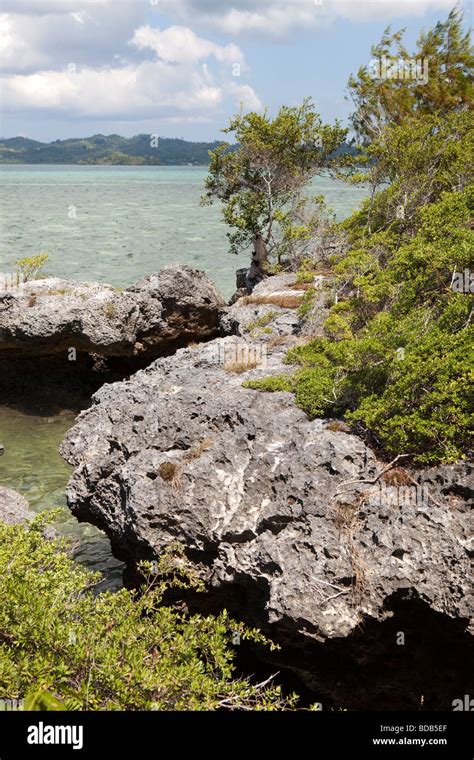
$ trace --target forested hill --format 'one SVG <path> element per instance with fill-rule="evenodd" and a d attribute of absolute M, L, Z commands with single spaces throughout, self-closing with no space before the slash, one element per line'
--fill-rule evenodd
<path fill-rule="evenodd" d="M 21 137 L 0 140 L 0 163 L 57 164 L 120 164 L 143 165 L 200 165 L 209 163 L 208 151 L 216 148 L 220 142 L 190 142 L 182 139 L 153 137 L 149 134 L 141 134 L 127 139 L 115 134 L 106 136 L 98 134 L 88 138 L 57 140 L 50 143 L 44 143 Z"/>
<path fill-rule="evenodd" d="M 45 143 L 22 137 L 0 139 L 0 164 L 71 164 L 150 165 L 206 165 L 210 162 L 208 152 L 215 149 L 221 142 L 192 142 L 175 138 L 157 138 L 148 134 L 141 134 L 127 139 L 115 134 L 106 136 L 99 134 L 88 138 L 68 139 Z"/>

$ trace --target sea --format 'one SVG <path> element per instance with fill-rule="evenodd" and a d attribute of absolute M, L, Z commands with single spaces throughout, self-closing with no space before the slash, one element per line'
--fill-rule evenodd
<path fill-rule="evenodd" d="M 193 166 L 163 167 L 51 165 L 0 165 L 0 274 L 14 272 L 16 260 L 45 252 L 50 254 L 44 274 L 82 281 L 95 281 L 123 288 L 170 263 L 181 262 L 207 272 L 227 300 L 235 289 L 235 270 L 248 264 L 248 252 L 230 255 L 226 226 L 221 217 L 220 204 L 201 205 L 207 168 Z M 105 587 L 112 588 L 120 586 L 122 565 L 112 556 L 107 538 L 93 526 L 78 522 L 67 510 L 65 491 L 72 470 L 58 454 L 59 443 L 74 422 L 74 414 L 66 410 L 53 416 L 28 414 L 0 405 L 0 443 L 5 446 L 5 455 L 0 458 L 0 484 L 22 492 L 35 512 L 57 508 L 64 510 L 54 524 L 59 533 L 69 536 L 75 547 L 73 551 L 76 560 L 103 573 Z M 366 188 L 353 186 L 323 175 L 314 179 L 311 194 L 323 196 L 336 221 L 346 218 L 368 194 Z"/>

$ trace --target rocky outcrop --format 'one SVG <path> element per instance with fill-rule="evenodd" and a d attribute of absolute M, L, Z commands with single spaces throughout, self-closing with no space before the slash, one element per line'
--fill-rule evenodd
<path fill-rule="evenodd" d="M 329 705 L 418 709 L 421 693 L 426 707 L 446 707 L 465 684 L 453 661 L 467 655 L 473 601 L 469 577 L 468 499 L 474 496 L 468 485 L 471 468 L 466 464 L 417 472 L 387 470 L 366 445 L 336 422 L 308 419 L 287 393 L 263 393 L 243 387 L 243 381 L 292 370 L 282 363 L 287 346 L 300 340 L 300 324 L 288 299 L 264 298 L 291 288 L 290 279 L 259 284 L 251 297 L 232 306 L 221 323 L 232 335 L 159 359 L 126 381 L 102 387 L 62 444 L 62 455 L 76 467 L 67 494 L 73 514 L 106 530 L 116 554 L 132 569 L 137 560 L 157 557 L 170 543 L 179 540 L 207 585 L 207 596 L 196 603 L 211 609 L 222 607 L 270 633 L 283 647 L 284 656 L 274 655 L 277 665 L 289 668 Z M 437 647 L 437 680 L 442 672 L 447 687 L 442 695 L 436 692 L 429 661 Z M 415 675 L 409 665 L 410 657 L 418 661 Z M 384 667 L 391 671 L 388 680 L 383 678 Z"/>
<path fill-rule="evenodd" d="M 0 522 L 8 524 L 25 523 L 32 519 L 34 515 L 29 508 L 29 504 L 25 498 L 12 489 L 0 486 Z"/>
<path fill-rule="evenodd" d="M 222 297 L 206 274 L 182 265 L 170 265 L 123 291 L 95 283 L 78 283 L 56 279 L 48 279 L 28 282 L 12 290 L 0 292 L 0 395 L 3 403 L 13 405 L 26 411 L 42 409 L 45 413 L 55 413 L 64 408 L 82 409 L 89 404 L 91 395 L 105 383 L 122 379 L 160 356 L 172 353 L 177 347 L 213 338 L 219 334 L 221 313 L 225 305 Z"/>
<path fill-rule="evenodd" d="M 107 357 L 137 356 L 146 353 L 157 355 L 169 350 L 170 346 L 182 345 L 192 340 L 204 340 L 216 336 L 220 313 L 225 303 L 207 274 L 182 265 L 171 265 L 123 290 L 95 283 L 79 283 L 55 278 L 27 282 L 12 290 L 0 292 L 0 360 L 66 353 L 70 349 Z"/>
<path fill-rule="evenodd" d="M 267 327 L 272 336 L 289 334 L 314 337 L 322 334 L 322 327 L 329 313 L 327 305 L 332 280 L 326 276 L 316 276 L 313 282 L 303 284 L 297 283 L 295 275 L 291 273 L 284 273 L 267 278 L 257 285 L 249 296 L 241 287 L 230 300 L 230 307 L 222 315 L 222 333 L 244 335 L 252 332 L 252 339 L 265 333 L 266 318 L 272 324 Z M 305 294 L 310 288 L 312 297 L 307 312 L 302 317 L 299 307 L 303 304 Z"/>

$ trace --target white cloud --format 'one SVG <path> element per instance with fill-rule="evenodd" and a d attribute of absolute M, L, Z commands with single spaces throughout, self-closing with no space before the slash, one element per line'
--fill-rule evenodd
<path fill-rule="evenodd" d="M 310 29 L 327 24 L 339 17 L 345 18 L 355 21 L 364 21 L 372 19 L 397 18 L 404 16 L 419 16 L 429 10 L 449 10 L 453 4 L 453 0 L 233 0 L 224 3 L 212 0 L 153 0 L 157 10 L 185 23 L 193 23 L 227 34 L 238 35 L 244 33 L 282 37 L 295 30 Z"/>
<path fill-rule="evenodd" d="M 227 91 L 235 97 L 235 101 L 243 105 L 244 109 L 249 110 L 260 110 L 262 107 L 260 100 L 251 86 L 246 84 L 240 85 L 234 82 L 230 82 L 227 87 Z"/>
<path fill-rule="evenodd" d="M 151 112 L 158 113 L 171 108 L 175 111 L 213 109 L 223 99 L 223 88 L 210 86 L 195 72 L 174 70 L 160 62 L 145 62 L 140 65 L 99 70 L 85 68 L 75 74 L 50 71 L 29 75 L 14 75 L 3 82 L 4 109 L 23 110 L 61 111 L 70 115 L 102 117 L 147 116 Z"/>
<path fill-rule="evenodd" d="M 17 14 L 39 15 L 56 14 L 67 14 L 73 12 L 81 12 L 81 10 L 94 9 L 102 9 L 108 6 L 111 7 L 118 4 L 116 0 L 2 0 L 1 4 L 3 12 L 9 12 Z M 118 0 L 122 4 L 133 4 L 137 0 Z"/>
<path fill-rule="evenodd" d="M 2 69 L 11 70 L 21 70 L 42 67 L 48 63 L 49 57 L 45 54 L 33 46 L 29 44 L 28 40 L 19 35 L 13 19 L 6 14 L 0 14 L 0 60 Z"/>
<path fill-rule="evenodd" d="M 72 18 L 76 21 L 81 24 L 83 24 L 87 21 L 91 21 L 93 20 L 91 16 L 87 14 L 84 10 L 76 12 L 71 12 L 70 14 Z"/>
<path fill-rule="evenodd" d="M 131 119 L 156 117 L 171 118 L 187 117 L 206 119 L 216 115 L 219 108 L 226 105 L 233 108 L 241 102 L 247 107 L 259 109 L 261 105 L 259 98 L 249 85 L 236 83 L 231 74 L 230 64 L 236 62 L 245 64 L 243 54 L 236 45 L 220 46 L 208 40 L 198 37 L 189 29 L 182 27 L 172 27 L 163 31 L 149 27 L 140 27 L 129 43 L 140 50 L 149 49 L 155 53 L 157 59 L 97 68 L 85 66 L 62 71 L 46 70 L 28 74 L 10 74 L 2 78 L 2 106 L 5 111 L 66 114 L 70 117 L 112 118 Z"/>
<path fill-rule="evenodd" d="M 243 77 L 233 76 L 237 63 L 243 75 L 247 70 L 244 55 L 234 40 L 246 34 L 281 39 L 293 34 L 296 43 L 299 33 L 328 25 L 341 17 L 355 22 L 373 19 L 396 22 L 399 17 L 421 15 L 428 10 L 449 10 L 454 0 L 322 0 L 320 4 L 312 0 L 156 0 L 97 0 L 0 0 L 0 64 L 3 107 L 7 115 L 17 112 L 27 119 L 43 116 L 47 119 L 89 119 L 151 122 L 157 118 L 175 123 L 202 123 L 213 120 L 219 124 L 242 102 L 246 109 L 261 109 L 259 97 Z M 161 29 L 153 21 L 154 7 L 159 15 Z M 163 27 L 163 13 L 169 24 Z"/>
<path fill-rule="evenodd" d="M 431 10 L 439 10 L 449 12 L 455 3 L 455 0 L 363 0 L 361 3 L 356 0 L 332 0 L 335 12 L 340 16 L 355 21 L 380 20 L 388 19 L 389 20 L 407 16 L 419 17 Z"/>
<path fill-rule="evenodd" d="M 154 0 L 157 10 L 187 23 L 195 23 L 215 30 L 219 32 L 232 35 L 250 32 L 280 36 L 293 28 L 302 27 L 316 23 L 319 9 L 315 8 L 314 0 L 259 0 L 233 0 L 227 3 L 213 2 L 206 0 Z"/>
<path fill-rule="evenodd" d="M 203 38 L 197 36 L 191 29 L 181 26 L 171 26 L 162 31 L 158 28 L 153 28 L 149 26 L 142 26 L 135 31 L 132 42 L 137 48 L 142 50 L 148 48 L 153 50 L 161 60 L 169 62 L 196 62 L 213 56 L 217 61 L 231 63 L 236 62 L 243 63 L 243 55 L 239 47 L 234 44 L 222 46 Z"/>
<path fill-rule="evenodd" d="M 115 4 L 108 0 L 65 0 L 61 3 L 44 3 L 38 0 L 38 8 L 33 3 L 13 4 L 0 0 L 0 5 L 3 11 L 13 9 L 11 13 L 4 12 L 0 14 L 0 34 L 6 54 L 0 56 L 0 70 L 13 73 L 49 67 L 56 69 L 66 66 L 70 62 L 91 66 L 107 64 L 119 50 L 123 52 L 134 29 L 141 25 L 145 17 L 146 7 L 143 3 L 118 0 Z M 53 10 L 60 7 L 62 12 L 46 13 L 46 9 Z"/>

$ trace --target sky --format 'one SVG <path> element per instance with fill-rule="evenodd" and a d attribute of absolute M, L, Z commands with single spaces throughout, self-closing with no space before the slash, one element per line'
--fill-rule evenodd
<path fill-rule="evenodd" d="M 345 125 L 352 106 L 345 98 L 348 77 L 371 60 L 370 46 L 378 41 L 388 24 L 394 29 L 407 27 L 406 40 L 411 50 L 420 30 L 445 19 L 455 0 L 0 0 L 0 136 L 4 138 L 20 135 L 43 141 L 115 133 L 127 136 L 143 133 L 205 141 L 223 138 L 220 131 L 242 104 L 245 111 L 267 109 L 274 114 L 281 105 L 297 105 L 308 95 L 325 121 L 342 120 Z M 472 17 L 472 2 L 461 0 L 467 25 Z"/>

